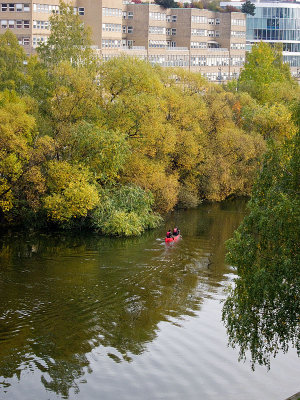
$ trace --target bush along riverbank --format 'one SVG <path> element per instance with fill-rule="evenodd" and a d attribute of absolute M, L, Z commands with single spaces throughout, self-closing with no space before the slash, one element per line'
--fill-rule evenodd
<path fill-rule="evenodd" d="M 292 80 L 288 68 L 282 63 L 281 52 L 262 43 L 253 47 L 239 81 L 222 86 L 209 83 L 200 75 L 181 70 L 162 69 L 140 60 L 121 57 L 100 64 L 89 50 L 90 41 L 88 32 L 84 31 L 76 16 L 64 8 L 61 14 L 52 16 L 52 32 L 48 43 L 38 49 L 39 57 L 27 58 L 13 34 L 8 31 L 0 37 L 0 57 L 2 64 L 0 76 L 0 221 L 2 226 L 50 225 L 64 229 L 82 227 L 94 229 L 105 235 L 137 235 L 159 224 L 163 215 L 176 207 L 195 207 L 203 200 L 220 201 L 226 198 L 250 195 L 254 179 L 261 165 L 263 156 L 268 148 L 282 145 L 295 135 L 299 105 L 299 86 Z M 60 30 L 67 23 L 74 27 L 72 38 L 61 37 Z M 87 46 L 75 46 L 78 39 Z M 59 52 L 59 44 L 66 47 L 64 52 Z"/>

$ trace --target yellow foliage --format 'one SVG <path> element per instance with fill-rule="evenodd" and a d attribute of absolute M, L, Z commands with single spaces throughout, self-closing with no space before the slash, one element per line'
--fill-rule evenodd
<path fill-rule="evenodd" d="M 51 189 L 51 194 L 45 197 L 44 204 L 50 218 L 56 221 L 61 222 L 67 221 L 72 218 L 81 217 L 86 216 L 88 211 L 92 210 L 99 203 L 99 196 L 95 184 L 91 183 L 91 176 L 87 169 L 77 166 L 70 165 L 66 162 L 55 162 L 53 161 L 48 164 L 48 184 Z"/>
<path fill-rule="evenodd" d="M 173 209 L 177 202 L 177 197 L 179 188 L 178 177 L 176 173 L 167 174 L 164 165 L 154 161 L 152 161 L 148 158 L 138 153 L 133 153 L 125 168 L 124 175 L 125 182 L 131 182 L 147 190 L 149 190 L 153 193 L 155 200 L 155 209 L 162 213 L 167 212 Z"/>

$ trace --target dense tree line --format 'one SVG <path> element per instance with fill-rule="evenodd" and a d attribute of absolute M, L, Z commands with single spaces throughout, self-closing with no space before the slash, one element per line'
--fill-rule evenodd
<path fill-rule="evenodd" d="M 158 223 L 162 215 L 177 206 L 186 207 L 195 206 L 204 200 L 220 201 L 231 196 L 250 195 L 254 178 L 270 141 L 280 143 L 295 135 L 294 109 L 299 93 L 280 57 L 280 52 L 262 44 L 255 46 L 239 82 L 224 86 L 210 84 L 201 75 L 181 70 L 163 69 L 138 59 L 121 57 L 102 63 L 97 60 L 90 48 L 90 33 L 84 29 L 78 16 L 62 4 L 61 14 L 51 16 L 51 35 L 49 41 L 38 48 L 38 57 L 27 58 L 14 35 L 9 31 L 0 36 L 0 216 L 1 224 L 52 224 L 64 227 L 91 227 L 105 234 L 124 235 L 138 234 Z"/>

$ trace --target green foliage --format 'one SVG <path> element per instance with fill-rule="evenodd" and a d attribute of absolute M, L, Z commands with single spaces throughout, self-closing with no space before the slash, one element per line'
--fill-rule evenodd
<path fill-rule="evenodd" d="M 255 11 L 256 7 L 255 6 L 250 0 L 246 0 L 242 5 L 241 11 L 246 14 L 252 15 L 253 16 L 255 15 Z"/>
<path fill-rule="evenodd" d="M 64 159 L 68 159 L 71 163 L 75 161 L 89 168 L 93 173 L 97 181 L 103 184 L 112 184 L 118 180 L 120 171 L 123 167 L 128 155 L 129 151 L 125 135 L 119 132 L 109 131 L 105 131 L 94 125 L 83 122 L 74 126 L 71 131 L 67 144 L 64 149 Z"/>
<path fill-rule="evenodd" d="M 287 351 L 290 345 L 295 347 L 300 355 L 300 335 L 299 326 L 300 310 L 299 306 L 300 284 L 300 256 L 299 252 L 300 230 L 299 163 L 300 157 L 299 134 L 279 147 L 275 147 L 267 153 L 261 173 L 255 185 L 250 205 L 250 214 L 244 221 L 228 244 L 227 261 L 237 266 L 238 277 L 224 305 L 223 312 L 223 319 L 226 325 L 230 343 L 234 347 L 239 345 L 241 358 L 245 358 L 248 351 L 250 351 L 253 365 L 256 363 L 270 365 L 270 356 L 275 357 L 279 350 Z"/>
<path fill-rule="evenodd" d="M 27 62 L 27 58 L 25 53 L 23 49 L 19 44 L 16 36 L 8 29 L 5 33 L 0 35 L 0 90 L 8 89 L 10 90 L 14 89 L 19 92 L 23 92 L 26 81 L 25 73 L 25 63 Z"/>
<path fill-rule="evenodd" d="M 91 216 L 92 222 L 94 227 L 106 235 L 119 236 L 126 236 L 139 235 L 147 229 L 153 228 L 157 226 L 161 220 L 160 215 L 152 213 L 151 207 L 153 203 L 153 197 L 150 192 L 146 192 L 139 187 L 129 185 L 104 189 L 100 192 L 101 200 Z"/>
<path fill-rule="evenodd" d="M 50 192 L 51 193 L 44 198 L 44 204 L 50 218 L 59 223 L 64 223 L 72 218 L 85 217 L 90 209 L 91 210 L 98 204 L 99 200 L 98 192 L 91 175 L 88 170 L 80 166 L 71 165 L 64 161 L 60 162 L 51 161 L 48 165 L 48 187 Z"/>
<path fill-rule="evenodd" d="M 165 8 L 178 8 L 178 3 L 173 0 L 155 0 L 155 3 Z"/>
<path fill-rule="evenodd" d="M 262 42 L 259 43 L 254 45 L 253 44 L 251 52 L 247 53 L 245 66 L 241 73 L 239 80 L 239 89 L 246 91 L 254 98 L 260 102 L 265 103 L 269 101 L 270 93 L 272 93 L 272 86 L 277 83 L 292 86 L 293 84 L 289 69 L 289 67 L 282 62 L 282 50 L 276 46 L 272 48 L 269 44 Z"/>
<path fill-rule="evenodd" d="M 49 37 L 47 43 L 41 43 L 37 49 L 37 52 L 40 58 L 47 67 L 50 68 L 57 65 L 63 61 L 67 61 L 74 66 L 83 66 L 88 67 L 93 66 L 94 60 L 93 51 L 91 47 L 92 43 L 90 30 L 84 27 L 79 16 L 75 14 L 73 9 L 61 0 L 58 14 L 53 14 L 49 19 L 51 27 L 51 32 Z"/>

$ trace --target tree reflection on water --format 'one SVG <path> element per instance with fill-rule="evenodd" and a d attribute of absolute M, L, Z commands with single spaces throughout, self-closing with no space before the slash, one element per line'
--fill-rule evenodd
<path fill-rule="evenodd" d="M 224 254 L 223 243 L 231 234 L 243 217 L 244 205 L 241 212 L 222 212 L 220 205 L 203 207 L 202 211 L 194 210 L 172 214 L 168 222 L 173 224 L 173 218 L 180 225 L 184 234 L 184 240 L 172 247 L 166 247 L 164 243 L 155 239 L 164 235 L 164 229 L 149 233 L 140 238 L 128 239 L 114 239 L 100 238 L 95 235 L 30 234 L 24 235 L 12 233 L 3 237 L 0 244 L 0 374 L 5 380 L 1 384 L 4 390 L 10 378 L 17 377 L 21 380 L 22 371 L 40 371 L 42 383 L 47 391 L 51 391 L 64 398 L 68 398 L 70 389 L 78 391 L 86 373 L 92 373 L 87 355 L 96 348 L 116 362 L 131 362 L 134 356 L 143 353 L 159 332 L 158 324 L 163 320 L 179 325 L 181 319 L 188 315 L 194 316 L 200 308 L 203 297 L 203 288 L 198 282 L 204 275 L 206 284 L 213 288 L 222 278 L 224 271 Z M 209 241 L 211 251 L 209 264 L 205 262 L 207 255 L 202 246 Z"/>

